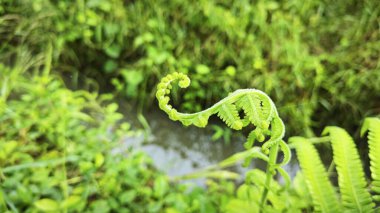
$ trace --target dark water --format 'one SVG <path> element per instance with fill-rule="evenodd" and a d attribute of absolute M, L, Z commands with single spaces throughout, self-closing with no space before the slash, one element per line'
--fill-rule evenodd
<path fill-rule="evenodd" d="M 226 143 L 222 140 L 212 141 L 213 130 L 210 128 L 185 127 L 179 122 L 171 121 L 165 113 L 157 109 L 149 112 L 143 113 L 150 127 L 150 132 L 147 136 L 141 135 L 137 137 L 130 137 L 125 139 L 123 146 L 128 147 L 132 146 L 137 149 L 140 149 L 147 153 L 153 160 L 156 167 L 167 174 L 172 177 L 184 175 L 218 163 L 236 153 L 244 150 L 243 145 L 245 137 L 233 137 L 230 143 Z M 129 122 L 134 126 L 142 126 L 137 118 L 136 113 L 131 113 L 132 109 L 125 104 L 120 104 L 121 110 Z M 299 169 L 298 164 L 292 163 L 285 167 L 289 174 L 293 177 Z M 240 165 L 236 165 L 228 170 L 242 174 L 242 181 L 245 173 L 249 168 L 245 168 Z M 250 168 L 256 168 L 265 169 L 266 163 L 260 160 L 254 160 Z"/>

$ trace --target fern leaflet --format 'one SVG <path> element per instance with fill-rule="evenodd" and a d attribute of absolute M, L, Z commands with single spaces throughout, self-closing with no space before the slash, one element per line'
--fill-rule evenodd
<path fill-rule="evenodd" d="M 342 197 L 342 201 L 344 209 L 348 211 L 363 212 L 371 212 L 374 205 L 372 201 L 370 193 L 367 191 L 365 178 L 359 155 L 352 138 L 349 135 L 344 129 L 337 127 L 326 127 L 322 134 L 329 133 L 333 149 L 333 155 L 334 161 L 337 167 L 337 171 L 339 176 L 338 179 L 340 191 Z"/>
<path fill-rule="evenodd" d="M 227 125 L 228 126 L 233 129 L 238 130 L 242 129 L 243 125 L 243 124 L 239 116 L 239 114 L 235 105 L 230 103 L 228 103 L 221 105 L 221 106 L 217 114 L 218 114 L 218 117 L 222 119 Z"/>
<path fill-rule="evenodd" d="M 367 118 L 364 122 L 363 126 L 361 130 L 361 134 L 362 136 L 368 131 L 369 156 L 370 160 L 370 167 L 372 179 L 372 191 L 374 192 L 374 196 L 373 197 L 376 201 L 380 201 L 380 119 L 378 118 Z"/>
<path fill-rule="evenodd" d="M 258 126 L 260 123 L 260 118 L 259 113 L 261 113 L 261 102 L 255 95 L 251 94 L 249 95 L 247 95 L 241 98 L 237 103 L 238 106 L 243 109 L 249 120 L 251 122 L 256 126 Z"/>
<path fill-rule="evenodd" d="M 306 139 L 301 137 L 292 137 L 290 140 L 295 146 L 298 158 L 304 175 L 306 179 L 306 182 L 312 197 L 314 206 L 315 206 L 315 211 L 320 212 L 341 212 L 339 203 L 337 198 L 333 187 L 328 178 L 327 173 L 320 159 L 317 151 L 313 145 Z"/>

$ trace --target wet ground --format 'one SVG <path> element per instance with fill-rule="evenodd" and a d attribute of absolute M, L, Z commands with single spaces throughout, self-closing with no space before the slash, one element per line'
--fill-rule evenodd
<path fill-rule="evenodd" d="M 128 147 L 133 147 L 142 150 L 151 156 L 157 168 L 173 177 L 184 175 L 217 163 L 238 152 L 244 150 L 243 145 L 245 138 L 235 136 L 231 138 L 231 142 L 227 143 L 221 139 L 216 141 L 212 141 L 213 130 L 210 128 L 185 127 L 179 122 L 171 121 L 164 112 L 157 109 L 143 114 L 150 127 L 149 134 L 136 137 L 125 138 L 123 146 Z M 134 126 L 142 126 L 137 118 L 136 113 L 130 114 L 131 110 L 126 104 L 120 104 L 122 111 L 129 122 Z M 284 167 L 292 177 L 299 169 L 299 165 L 294 162 Z M 231 171 L 239 173 L 244 177 L 244 173 L 249 170 L 239 165 L 230 168 Z M 260 160 L 254 160 L 250 168 L 256 168 L 265 169 L 266 164 Z"/>

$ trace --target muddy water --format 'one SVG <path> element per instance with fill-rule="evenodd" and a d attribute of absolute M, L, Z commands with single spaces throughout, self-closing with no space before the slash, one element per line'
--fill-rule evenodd
<path fill-rule="evenodd" d="M 212 141 L 213 130 L 210 128 L 184 127 L 178 122 L 171 121 L 166 114 L 157 109 L 149 112 L 143 113 L 150 127 L 150 132 L 147 137 L 141 136 L 124 139 L 124 146 L 128 147 L 131 146 L 142 150 L 148 154 L 153 160 L 157 168 L 165 172 L 170 176 L 178 176 L 187 174 L 201 169 L 207 166 L 213 165 L 240 151 L 244 151 L 243 144 L 245 139 L 243 136 L 239 137 L 233 137 L 230 143 L 226 143 L 222 140 Z M 136 119 L 136 113 L 130 114 L 131 110 L 126 104 L 121 104 L 121 111 L 125 114 L 132 126 L 141 126 L 140 122 Z M 284 168 L 293 176 L 299 168 L 297 164 L 291 163 Z M 229 169 L 232 171 L 239 173 L 244 177 L 244 173 L 250 169 L 237 165 Z M 260 160 L 254 160 L 250 168 L 254 168 L 265 169 L 266 164 Z"/>

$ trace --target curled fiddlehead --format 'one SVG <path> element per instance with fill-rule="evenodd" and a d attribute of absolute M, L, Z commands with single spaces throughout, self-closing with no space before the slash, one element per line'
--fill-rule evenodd
<path fill-rule="evenodd" d="M 268 95 L 261 91 L 256 89 L 239 89 L 232 93 L 209 108 L 199 112 L 193 113 L 180 113 L 169 104 L 170 99 L 169 95 L 171 91 L 173 82 L 178 81 L 179 87 L 184 88 L 188 87 L 190 84 L 190 79 L 184 74 L 176 72 L 165 76 L 158 85 L 156 96 L 158 100 L 160 108 L 167 113 L 172 120 L 177 120 L 186 126 L 193 125 L 200 127 L 205 127 L 207 124 L 210 116 L 215 114 L 224 121 L 224 123 L 232 129 L 239 130 L 251 124 L 255 127 L 249 135 L 244 147 L 248 149 L 252 147 L 255 141 L 263 142 L 262 149 L 264 153 L 269 153 L 269 149 L 274 145 L 277 145 L 281 142 L 285 132 L 285 127 L 282 120 L 279 116 L 275 105 Z M 286 154 L 290 153 L 287 146 L 281 146 L 280 149 Z M 243 111 L 246 117 L 242 118 L 239 115 L 239 111 Z"/>
<path fill-rule="evenodd" d="M 268 95 L 261 91 L 256 89 L 243 89 L 237 90 L 215 104 L 209 108 L 199 112 L 193 113 L 180 113 L 169 104 L 172 86 L 172 82 L 178 81 L 178 85 L 182 88 L 187 88 L 190 84 L 190 80 L 187 75 L 175 72 L 164 77 L 158 85 L 156 96 L 158 100 L 160 108 L 167 113 L 172 120 L 178 120 L 187 126 L 192 125 L 203 127 L 207 125 L 209 117 L 215 114 L 225 122 L 231 129 L 239 130 L 249 125 L 253 125 L 254 129 L 250 133 L 244 146 L 247 149 L 251 149 L 256 141 L 263 142 L 262 150 L 265 154 L 269 154 L 267 161 L 267 167 L 265 185 L 261 198 L 261 210 L 265 206 L 270 187 L 272 177 L 277 171 L 285 178 L 287 187 L 290 183 L 289 175 L 280 167 L 289 162 L 291 153 L 289 148 L 286 143 L 282 140 L 285 133 L 285 127 L 283 122 L 279 116 L 275 105 Z M 279 164 L 276 163 L 279 149 L 284 153 L 284 160 Z M 250 163 L 253 156 L 246 158 L 246 163 Z M 245 117 L 241 118 L 238 113 L 244 111 Z"/>

